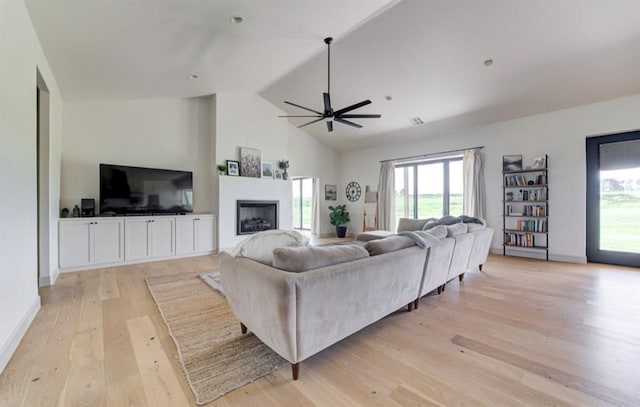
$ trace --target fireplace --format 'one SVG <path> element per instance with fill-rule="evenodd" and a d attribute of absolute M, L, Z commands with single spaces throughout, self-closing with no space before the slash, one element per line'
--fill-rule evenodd
<path fill-rule="evenodd" d="M 267 230 L 278 229 L 278 207 L 279 201 L 240 200 L 236 200 L 236 235 L 252 234 L 258 232 Z"/>

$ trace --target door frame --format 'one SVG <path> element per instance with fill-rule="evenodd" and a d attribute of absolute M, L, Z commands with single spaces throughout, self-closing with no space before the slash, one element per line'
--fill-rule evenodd
<path fill-rule="evenodd" d="M 600 209 L 599 205 L 600 199 L 599 165 L 600 164 L 599 149 L 600 145 L 604 144 L 627 141 L 640 140 L 640 130 L 632 131 L 607 135 L 594 136 L 586 138 L 586 253 L 588 262 L 602 263 L 636 267 L 640 267 L 640 253 L 616 252 L 604 250 L 600 250 L 599 246 L 600 228 Z"/>

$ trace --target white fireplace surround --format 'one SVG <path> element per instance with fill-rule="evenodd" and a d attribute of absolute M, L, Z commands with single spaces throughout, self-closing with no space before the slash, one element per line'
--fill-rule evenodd
<path fill-rule="evenodd" d="M 278 210 L 279 229 L 286 230 L 292 230 L 292 186 L 291 181 L 277 180 L 273 179 L 230 176 L 219 176 L 219 205 L 218 209 L 219 241 L 219 250 L 229 251 L 234 248 L 236 244 L 251 235 L 236 235 L 236 201 L 243 200 L 279 201 Z"/>

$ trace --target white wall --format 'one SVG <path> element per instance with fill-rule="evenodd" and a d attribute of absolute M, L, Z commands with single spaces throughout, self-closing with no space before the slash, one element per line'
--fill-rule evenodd
<path fill-rule="evenodd" d="M 350 180 L 377 186 L 380 160 L 485 145 L 485 172 L 488 210 L 487 223 L 496 230 L 492 246 L 494 250 L 501 250 L 502 179 L 501 174 L 502 154 L 523 154 L 525 165 L 530 164 L 533 158 L 547 153 L 549 157 L 549 225 L 550 257 L 554 259 L 579 262 L 586 262 L 586 228 L 585 224 L 586 188 L 585 137 L 627 131 L 640 128 L 640 95 L 629 97 L 479 127 L 405 144 L 392 144 L 342 154 L 340 158 L 342 174 L 340 189 Z M 362 199 L 356 203 L 347 204 L 352 216 L 350 227 L 361 231 L 361 225 L 352 221 L 362 217 Z"/>
<path fill-rule="evenodd" d="M 61 205 L 71 210 L 83 198 L 94 198 L 99 207 L 99 164 L 103 163 L 178 170 L 193 171 L 194 193 L 194 212 L 212 212 L 212 180 L 213 176 L 211 126 L 211 98 L 198 98 L 192 99 L 106 101 L 75 101 L 66 103 L 63 119 L 62 180 Z"/>
<path fill-rule="evenodd" d="M 215 148 L 216 164 L 224 164 L 228 159 L 239 160 L 239 147 L 248 147 L 260 149 L 262 153 L 262 159 L 276 162 L 281 159 L 288 159 L 290 163 L 289 176 L 319 177 L 320 181 L 320 234 L 335 233 L 329 222 L 326 206 L 331 203 L 324 202 L 324 184 L 337 184 L 339 159 L 335 151 L 299 129 L 289 124 L 286 119 L 276 117 L 285 113 L 280 109 L 256 94 L 242 93 L 220 93 L 215 95 Z M 220 219 L 226 215 L 220 211 Z M 224 195 L 220 197 L 220 202 L 225 199 Z"/>
<path fill-rule="evenodd" d="M 60 93 L 43 53 L 23 2 L 19 0 L 1 0 L 0 5 L 0 85 L 0 175 L 0 360 L 0 371 L 3 370 L 40 306 L 40 299 L 38 295 L 37 265 L 36 128 L 36 68 L 40 71 L 50 91 L 50 166 L 52 171 L 59 165 L 60 121 L 63 105 Z M 58 172 L 52 172 L 48 182 L 52 202 L 59 201 Z M 51 225 L 57 224 L 58 215 L 56 205 L 51 205 Z M 52 246 L 57 244 L 57 233 L 52 232 L 50 238 Z M 57 257 L 52 253 L 52 264 L 57 264 Z"/>

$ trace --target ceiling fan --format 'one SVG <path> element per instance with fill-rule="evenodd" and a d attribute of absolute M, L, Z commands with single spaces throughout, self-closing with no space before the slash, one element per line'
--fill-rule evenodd
<path fill-rule="evenodd" d="M 277 116 L 286 118 L 293 117 L 297 118 L 300 117 L 314 118 L 316 119 L 296 127 L 301 128 L 320 121 L 326 121 L 327 128 L 329 132 L 333 132 L 333 121 L 361 129 L 363 126 L 347 119 L 380 118 L 381 114 L 351 114 L 350 112 L 371 103 L 371 100 L 365 100 L 338 110 L 334 111 L 331 105 L 330 94 L 330 46 L 334 38 L 328 37 L 323 40 L 327 45 L 328 49 L 327 54 L 328 58 L 327 80 L 327 92 L 323 92 L 324 106 L 324 111 L 320 112 L 285 100 L 284 103 L 315 113 L 315 115 L 295 115 Z"/>

